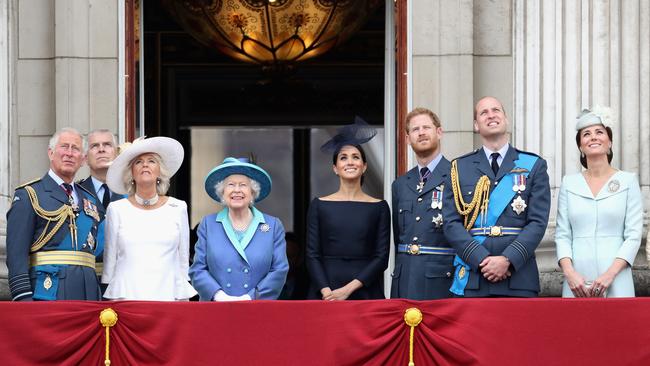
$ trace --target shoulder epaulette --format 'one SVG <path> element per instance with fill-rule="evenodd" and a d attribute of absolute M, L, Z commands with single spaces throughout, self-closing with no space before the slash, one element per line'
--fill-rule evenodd
<path fill-rule="evenodd" d="M 519 153 L 526 154 L 538 157 L 539 158 L 543 158 L 539 155 L 528 151 L 524 151 L 516 148 L 514 149 Z"/>
<path fill-rule="evenodd" d="M 16 190 L 20 189 L 35 183 L 40 181 L 43 178 L 36 178 L 36 179 L 29 181 L 18 186 L 14 189 Z"/>
<path fill-rule="evenodd" d="M 457 157 L 452 160 L 453 161 L 461 159 L 472 155 L 477 153 L 481 149 L 476 149 L 476 150 L 469 152 L 463 155 Z"/>
<path fill-rule="evenodd" d="M 81 189 L 87 193 L 91 195 L 93 195 L 89 190 L 82 185 L 78 183 L 75 186 Z"/>

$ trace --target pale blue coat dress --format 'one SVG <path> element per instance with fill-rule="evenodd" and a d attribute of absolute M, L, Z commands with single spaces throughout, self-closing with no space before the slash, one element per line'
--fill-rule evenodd
<path fill-rule="evenodd" d="M 643 220 L 643 200 L 636 175 L 630 172 L 618 171 L 611 177 L 598 194 L 594 197 L 582 173 L 564 176 L 560 190 L 557 216 L 556 241 L 558 261 L 563 258 L 572 258 L 574 269 L 587 280 L 594 280 L 608 269 L 616 258 L 620 258 L 631 264 L 617 275 L 607 292 L 606 297 L 631 297 L 635 296 L 631 267 L 641 243 Z M 562 297 L 574 297 L 566 281 L 563 285 Z"/>

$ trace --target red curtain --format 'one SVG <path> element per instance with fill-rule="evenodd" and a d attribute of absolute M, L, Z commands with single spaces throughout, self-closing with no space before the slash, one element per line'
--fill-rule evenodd
<path fill-rule="evenodd" d="M 110 357 L 113 365 L 408 365 L 409 329 L 402 318 L 406 309 L 417 306 L 423 313 L 423 321 L 415 330 L 414 355 L 416 365 L 650 365 L 650 299 L 555 299 L 454 299 L 422 302 L 401 300 L 328 302 L 312 301 L 261 301 L 234 303 L 89 302 L 70 301 L 21 303 L 0 302 L 0 360 L 2 365 L 103 365 L 106 339 L 98 318 L 101 310 L 110 307 L 118 313 L 118 323 L 111 329 Z"/>

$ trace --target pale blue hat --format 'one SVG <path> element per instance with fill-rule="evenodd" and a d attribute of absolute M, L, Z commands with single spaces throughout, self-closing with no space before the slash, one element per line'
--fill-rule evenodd
<path fill-rule="evenodd" d="M 221 202 L 215 191 L 215 185 L 219 182 L 225 180 L 229 175 L 238 174 L 244 175 L 256 181 L 260 184 L 260 192 L 259 197 L 254 201 L 259 202 L 266 198 L 271 191 L 272 181 L 268 173 L 260 167 L 254 164 L 250 163 L 248 159 L 242 158 L 226 157 L 221 164 L 211 170 L 205 178 L 204 187 L 208 195 L 217 202 Z"/>
<path fill-rule="evenodd" d="M 596 105 L 591 109 L 583 109 L 579 116 L 577 117 L 576 122 L 576 131 L 579 131 L 584 128 L 587 127 L 600 124 L 606 127 L 612 127 L 614 120 L 615 115 L 612 108 Z"/>

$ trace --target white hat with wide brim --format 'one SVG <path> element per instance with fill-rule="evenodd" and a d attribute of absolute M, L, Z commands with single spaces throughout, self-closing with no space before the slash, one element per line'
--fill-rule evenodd
<path fill-rule="evenodd" d="M 136 139 L 130 146 L 120 153 L 110 166 L 107 173 L 106 182 L 111 191 L 120 194 L 128 194 L 128 187 L 124 182 L 124 177 L 126 170 L 130 168 L 130 164 L 133 159 L 145 153 L 154 153 L 159 155 L 167 168 L 171 178 L 178 170 L 182 164 L 184 157 L 184 148 L 177 140 L 167 137 L 154 137 L 148 138 Z"/>

